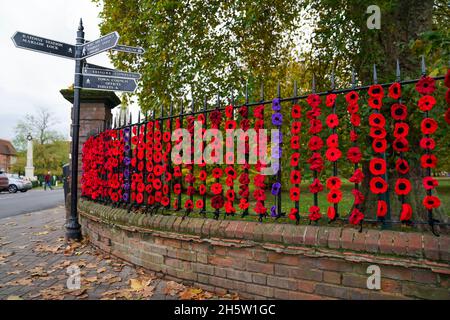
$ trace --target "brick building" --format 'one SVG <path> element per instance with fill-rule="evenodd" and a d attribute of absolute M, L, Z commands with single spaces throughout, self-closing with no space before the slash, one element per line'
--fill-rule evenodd
<path fill-rule="evenodd" d="M 11 171 L 12 167 L 16 160 L 16 151 L 14 147 L 10 141 L 6 140 L 0 139 L 0 171 L 3 171 L 7 172 Z"/>

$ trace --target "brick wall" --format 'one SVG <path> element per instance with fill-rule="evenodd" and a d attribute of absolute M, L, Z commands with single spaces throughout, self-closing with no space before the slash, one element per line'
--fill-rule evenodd
<path fill-rule="evenodd" d="M 163 274 L 169 279 L 180 280 L 204 289 L 220 293 L 235 292 L 244 298 L 269 299 L 450 299 L 450 236 L 442 236 L 438 238 L 426 233 L 409 233 L 388 231 L 366 230 L 361 233 L 351 228 L 300 226 L 284 224 L 262 224 L 255 222 L 212 220 L 159 215 L 151 216 L 108 207 L 82 200 L 79 205 L 84 234 L 89 236 L 92 243 L 103 250 L 135 264 Z M 367 290 L 367 267 L 374 264 L 381 268 L 381 290 Z"/>

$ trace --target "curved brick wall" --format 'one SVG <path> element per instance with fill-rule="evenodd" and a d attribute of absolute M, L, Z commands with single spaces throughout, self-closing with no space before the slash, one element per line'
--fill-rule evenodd
<path fill-rule="evenodd" d="M 84 234 L 89 236 L 92 243 L 103 250 L 135 264 L 202 288 L 220 293 L 237 292 L 242 298 L 314 299 L 450 299 L 450 236 L 437 237 L 424 233 L 411 233 L 388 231 L 366 230 L 361 233 L 351 228 L 300 226 L 284 224 L 264 224 L 253 222 L 187 218 L 159 215 L 152 216 L 116 209 L 87 201 L 80 200 L 79 208 Z M 381 290 L 369 290 L 366 286 L 368 265 L 377 264 L 381 270 Z"/>

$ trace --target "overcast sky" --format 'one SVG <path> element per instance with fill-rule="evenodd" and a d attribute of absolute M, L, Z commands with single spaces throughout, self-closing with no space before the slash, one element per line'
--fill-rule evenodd
<path fill-rule="evenodd" d="M 63 98 L 59 92 L 61 88 L 66 88 L 73 83 L 74 62 L 70 60 L 53 56 L 16 48 L 11 39 L 16 30 L 51 39 L 74 44 L 79 20 L 82 16 L 85 28 L 86 39 L 93 40 L 100 36 L 99 27 L 100 20 L 98 17 L 100 9 L 89 0 L 16 0 L 12 1 L 0 0 L 0 138 L 12 139 L 14 135 L 14 128 L 18 120 L 28 113 L 33 113 L 37 107 L 46 107 L 54 114 L 58 121 L 56 129 L 68 137 L 70 122 L 70 103 Z M 108 56 L 104 53 L 88 60 L 95 64 L 111 67 Z"/>

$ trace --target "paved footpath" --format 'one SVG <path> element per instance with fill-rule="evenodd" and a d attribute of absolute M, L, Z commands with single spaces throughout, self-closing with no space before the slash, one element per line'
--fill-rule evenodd
<path fill-rule="evenodd" d="M 219 297 L 213 294 L 197 288 L 186 287 L 180 283 L 163 280 L 160 276 L 127 263 L 114 257 L 104 254 L 86 242 L 66 244 L 64 240 L 64 218 L 65 212 L 63 206 L 52 209 L 0 219 L 0 300 L 41 299 L 62 300 L 85 299 L 157 299 L 161 300 L 170 299 L 236 299 L 237 297 L 228 295 Z"/>

